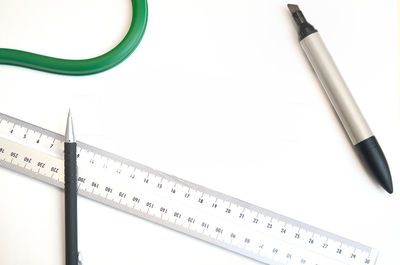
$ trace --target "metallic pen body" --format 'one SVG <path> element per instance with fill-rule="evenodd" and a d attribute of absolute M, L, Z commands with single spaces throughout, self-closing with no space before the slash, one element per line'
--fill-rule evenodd
<path fill-rule="evenodd" d="M 354 99 L 346 85 L 330 54 L 323 42 L 318 32 L 314 32 L 300 41 L 301 46 L 311 64 L 334 108 L 353 145 L 357 144 L 373 135 L 368 125 Z"/>

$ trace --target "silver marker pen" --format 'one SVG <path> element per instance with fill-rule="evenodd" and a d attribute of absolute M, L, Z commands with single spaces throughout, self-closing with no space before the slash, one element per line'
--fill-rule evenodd
<path fill-rule="evenodd" d="M 310 24 L 306 20 L 302 12 L 297 5 L 287 4 L 297 26 L 301 46 L 304 51 L 314 70 L 326 93 L 361 160 L 371 175 L 375 177 L 383 188 L 389 193 L 393 193 L 393 186 L 390 171 L 385 157 L 378 143 L 351 94 L 333 60 L 316 29 Z"/>

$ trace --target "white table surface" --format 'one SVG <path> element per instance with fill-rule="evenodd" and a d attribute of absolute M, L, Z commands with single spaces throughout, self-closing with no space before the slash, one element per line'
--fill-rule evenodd
<path fill-rule="evenodd" d="M 380 251 L 377 265 L 397 264 L 400 239 L 400 147 L 399 143 L 400 125 L 397 7 L 394 0 L 377 0 L 297 1 L 308 20 L 318 28 L 359 105 L 381 145 L 391 167 L 395 192 L 390 196 L 366 174 L 298 44 L 296 33 L 284 1 L 270 0 L 149 0 L 149 18 L 147 30 L 139 47 L 126 61 L 109 71 L 97 75 L 82 77 L 59 76 L 11 66 L 0 66 L 0 112 L 13 116 L 60 133 L 64 132 L 68 107 L 73 109 L 76 135 L 79 140 L 113 152 L 177 176 L 222 192 L 376 248 Z M 0 0 L 0 46 L 27 50 L 67 58 L 85 58 L 98 55 L 112 48 L 124 35 L 130 23 L 131 3 L 127 0 Z M 79 198 L 79 247 L 83 254 L 85 265 L 119 264 L 203 264 L 260 264 L 251 260 L 83 198 Z M 0 168 L 0 264 L 47 265 L 64 264 L 64 203 L 62 190 Z"/>

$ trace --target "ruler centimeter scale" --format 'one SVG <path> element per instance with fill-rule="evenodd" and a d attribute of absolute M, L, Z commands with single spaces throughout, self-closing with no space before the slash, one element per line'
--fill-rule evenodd
<path fill-rule="evenodd" d="M 293 265 L 297 264 L 314 265 L 348 265 L 375 264 L 378 253 L 375 249 L 336 235 L 262 208 L 159 171 L 80 142 L 78 142 L 78 191 L 80 195 L 172 229 L 270 265 Z M 63 150 L 63 136 L 47 130 L 0 113 L 0 165 L 4 167 L 64 189 Z"/>

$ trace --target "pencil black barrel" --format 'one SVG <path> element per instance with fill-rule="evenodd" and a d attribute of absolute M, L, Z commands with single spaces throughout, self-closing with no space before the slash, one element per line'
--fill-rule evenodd
<path fill-rule="evenodd" d="M 66 248 L 66 265 L 78 265 L 78 257 L 77 234 L 77 175 L 76 152 L 76 143 L 64 143 L 64 156 L 65 178 L 65 226 Z"/>

